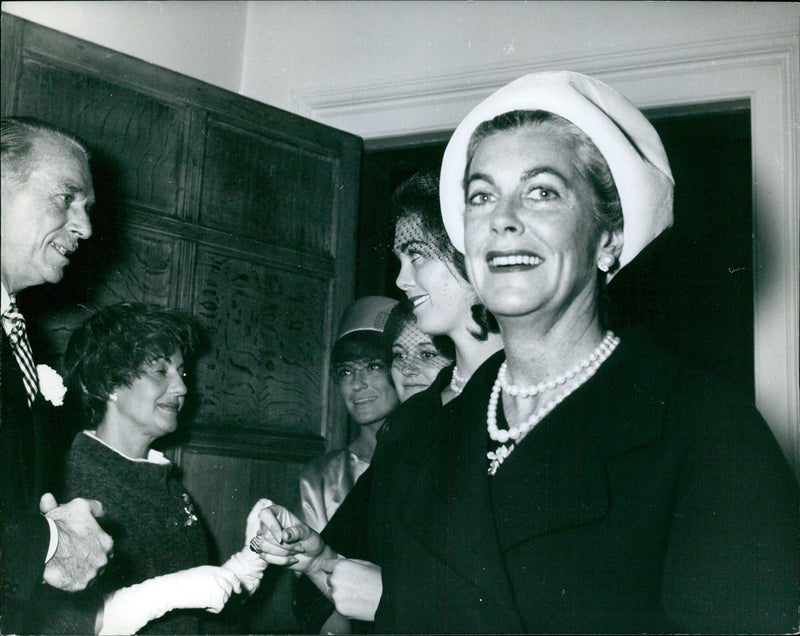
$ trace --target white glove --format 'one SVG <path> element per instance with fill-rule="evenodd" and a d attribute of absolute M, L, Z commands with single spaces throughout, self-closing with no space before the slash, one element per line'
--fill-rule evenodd
<path fill-rule="evenodd" d="M 259 513 L 265 508 L 273 504 L 270 500 L 262 498 L 253 507 L 247 517 L 245 536 L 245 548 L 231 556 L 228 561 L 224 563 L 222 567 L 227 568 L 233 572 L 249 594 L 253 594 L 260 584 L 263 573 L 267 566 L 267 562 L 249 548 L 250 541 L 257 533 L 260 527 Z"/>
<path fill-rule="evenodd" d="M 260 526 L 260 521 L 259 517 L 260 513 L 263 509 L 273 505 L 272 501 L 265 498 L 261 498 L 256 503 L 251 510 L 247 517 L 246 526 L 244 547 L 248 548 L 251 540 L 259 532 Z"/>
<path fill-rule="evenodd" d="M 149 622 L 162 616 L 173 609 L 195 608 L 217 613 L 221 611 L 233 591 L 240 592 L 239 580 L 229 569 L 213 566 L 200 566 L 149 579 L 139 584 L 117 590 L 107 597 L 104 605 L 100 635 L 127 635 L 134 634 Z"/>
<path fill-rule="evenodd" d="M 248 594 L 253 594 L 258 587 L 264 572 L 268 564 L 257 554 L 251 551 L 248 547 L 233 555 L 223 564 L 222 568 L 229 570 L 239 581 Z"/>

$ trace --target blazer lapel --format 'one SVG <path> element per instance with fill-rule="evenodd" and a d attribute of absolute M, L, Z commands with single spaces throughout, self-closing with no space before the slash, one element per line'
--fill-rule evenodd
<path fill-rule="evenodd" d="M 2 450 L 4 467 L 17 473 L 13 475 L 4 475 L 4 479 L 15 480 L 23 490 L 20 494 L 31 508 L 35 498 L 37 512 L 38 508 L 37 490 L 40 479 L 40 472 L 36 467 L 38 428 L 31 408 L 27 406 L 26 393 L 21 373 L 7 337 L 3 330 L 2 337 L 2 420 L 4 446 Z"/>
<path fill-rule="evenodd" d="M 504 463 L 493 478 L 492 490 L 502 549 L 507 549 L 532 537 L 600 521 L 612 506 L 612 495 L 609 490 L 607 463 L 608 459 L 654 441 L 660 437 L 664 406 L 669 386 L 663 379 L 677 374 L 678 362 L 670 360 L 663 363 L 672 366 L 671 376 L 651 366 L 648 355 L 634 355 L 633 351 L 652 350 L 647 340 L 634 331 L 623 335 L 619 347 L 593 377 L 564 401 L 529 433 Z M 658 360 L 664 360 L 663 356 L 651 356 Z M 636 390 L 630 391 L 631 382 Z"/>
<path fill-rule="evenodd" d="M 449 569 L 480 590 L 483 597 L 505 604 L 512 598 L 510 585 L 504 568 L 490 500 L 486 452 L 485 405 L 488 400 L 488 389 L 483 390 L 471 381 L 460 397 L 443 407 L 444 427 L 448 435 L 422 462 L 415 486 L 407 496 L 401 512 L 400 525 L 436 558 L 445 563 Z M 487 369 L 481 368 L 485 375 L 496 374 L 501 357 Z"/>

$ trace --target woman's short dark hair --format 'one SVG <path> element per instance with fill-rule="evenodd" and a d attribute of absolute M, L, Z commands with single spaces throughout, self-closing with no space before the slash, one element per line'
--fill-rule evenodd
<path fill-rule="evenodd" d="M 392 194 L 390 204 L 395 229 L 401 220 L 416 220 L 425 234 L 424 239 L 431 243 L 442 261 L 464 280 L 469 281 L 464 256 L 452 245 L 442 220 L 439 199 L 439 173 L 434 171 L 421 171 L 413 175 L 401 184 Z M 499 333 L 499 325 L 486 307 L 476 303 L 472 308 L 472 316 L 478 325 L 480 331 L 472 333 L 478 340 L 485 341 L 490 333 Z"/>
<path fill-rule="evenodd" d="M 145 366 L 156 360 L 168 358 L 179 350 L 187 361 L 195 354 L 198 344 L 198 334 L 193 318 L 182 312 L 152 304 L 138 303 L 119 303 L 105 308 L 88 319 L 71 335 L 64 358 L 68 387 L 80 394 L 82 406 L 87 410 L 91 424 L 95 426 L 104 418 L 108 398 L 119 386 L 128 386 L 141 375 Z"/>
<path fill-rule="evenodd" d="M 337 340 L 332 350 L 330 358 L 331 369 L 338 365 L 349 362 L 372 360 L 380 360 L 389 366 L 391 358 L 387 357 L 384 345 L 384 337 L 381 331 L 366 329 L 360 329 L 346 334 Z"/>
<path fill-rule="evenodd" d="M 392 308 L 384 328 L 384 332 L 385 348 L 390 361 L 392 358 L 392 348 L 395 342 L 408 324 L 416 325 L 416 317 L 413 311 L 413 305 L 409 299 L 405 298 Z M 453 341 L 449 337 L 442 335 L 434 335 L 431 339 L 438 352 L 451 360 L 455 360 L 455 350 Z"/>
<path fill-rule="evenodd" d="M 480 124 L 473 133 L 467 149 L 467 163 L 464 178 L 468 175 L 471 162 L 477 147 L 483 140 L 495 133 L 536 126 L 553 131 L 571 144 L 578 161 L 574 164 L 577 171 L 592 186 L 596 199 L 596 205 L 592 208 L 597 230 L 614 231 L 623 227 L 623 213 L 618 191 L 608 164 L 600 151 L 586 133 L 565 118 L 545 110 L 515 110 L 497 116 Z"/>
<path fill-rule="evenodd" d="M 90 158 L 90 153 L 84 141 L 70 131 L 33 117 L 8 117 L 0 120 L 0 157 L 5 178 L 13 177 L 18 183 L 24 183 L 28 178 L 35 163 L 35 157 L 33 152 L 34 142 L 38 139 L 49 137 L 61 140 L 79 150 L 88 162 Z"/>

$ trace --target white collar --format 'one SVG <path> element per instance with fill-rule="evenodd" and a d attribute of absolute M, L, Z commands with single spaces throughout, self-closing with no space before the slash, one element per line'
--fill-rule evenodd
<path fill-rule="evenodd" d="M 84 430 L 82 433 L 102 444 L 127 460 L 137 462 L 144 462 L 162 465 L 167 465 L 171 464 L 170 460 L 165 457 L 161 452 L 153 449 L 149 449 L 147 458 L 131 458 L 108 444 L 98 437 L 96 435 L 96 431 L 92 430 Z"/>
<path fill-rule="evenodd" d="M 15 302 L 16 299 L 9 294 L 6 289 L 5 286 L 0 283 L 0 314 L 4 314 L 9 309 L 12 302 Z M 4 317 L 1 321 L 3 330 L 8 337 L 13 332 L 13 326 L 10 320 L 9 320 Z"/>
<path fill-rule="evenodd" d="M 4 285 L 0 282 L 0 313 L 5 313 L 9 308 L 11 303 L 17 300 L 9 294 L 6 289 Z"/>

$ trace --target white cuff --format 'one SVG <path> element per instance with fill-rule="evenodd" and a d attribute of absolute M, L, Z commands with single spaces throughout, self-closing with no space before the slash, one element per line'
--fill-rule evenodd
<path fill-rule="evenodd" d="M 50 540 L 48 549 L 45 561 L 45 564 L 51 560 L 55 553 L 57 549 L 59 541 L 59 537 L 57 527 L 54 521 L 48 517 L 45 517 L 48 523 L 50 530 Z"/>

